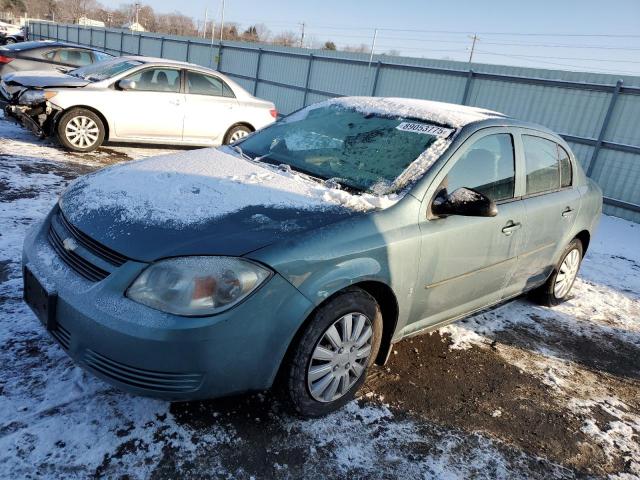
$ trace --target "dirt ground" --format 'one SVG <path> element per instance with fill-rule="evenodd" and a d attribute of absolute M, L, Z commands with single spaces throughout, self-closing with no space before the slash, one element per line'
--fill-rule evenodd
<path fill-rule="evenodd" d="M 395 344 L 388 365 L 372 369 L 358 399 L 336 414 L 317 420 L 301 420 L 286 413 L 276 395 L 268 392 L 210 401 L 171 404 L 124 394 L 77 368 L 47 335 L 21 300 L 20 249 L 25 230 L 48 210 L 69 180 L 107 165 L 169 151 L 161 149 L 115 146 L 82 157 L 63 153 L 57 146 L 33 139 L 28 133 L 0 118 L 0 420 L 0 478 L 8 478 L 318 478 L 640 478 L 640 251 L 640 226 L 612 218 L 604 218 L 599 242 L 595 238 L 570 301 L 554 309 L 542 308 L 522 298 L 431 334 L 418 335 Z"/>

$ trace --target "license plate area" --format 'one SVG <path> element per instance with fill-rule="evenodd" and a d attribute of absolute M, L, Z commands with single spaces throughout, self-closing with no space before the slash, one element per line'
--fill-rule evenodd
<path fill-rule="evenodd" d="M 46 290 L 35 276 L 26 266 L 23 270 L 24 294 L 24 299 L 45 327 L 49 330 L 54 330 L 56 323 L 56 307 L 57 295 Z"/>

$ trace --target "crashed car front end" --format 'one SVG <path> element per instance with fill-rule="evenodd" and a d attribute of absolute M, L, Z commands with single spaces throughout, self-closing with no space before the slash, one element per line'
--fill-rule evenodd
<path fill-rule="evenodd" d="M 49 100 L 56 96 L 57 91 L 39 88 L 30 88 L 17 85 L 13 85 L 3 79 L 0 83 L 0 89 L 5 117 L 14 119 L 30 130 L 39 137 L 43 138 L 52 134 L 53 130 L 54 121 L 60 109 L 51 104 Z"/>

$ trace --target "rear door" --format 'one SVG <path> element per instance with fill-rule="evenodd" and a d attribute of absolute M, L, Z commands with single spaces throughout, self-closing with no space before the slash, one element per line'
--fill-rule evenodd
<path fill-rule="evenodd" d="M 220 78 L 212 74 L 206 74 L 198 71 L 186 70 L 186 96 L 184 130 L 184 140 L 188 142 L 218 144 L 222 143 L 224 135 L 229 126 L 233 124 L 238 110 L 238 103 L 230 87 Z"/>
<path fill-rule="evenodd" d="M 425 198 L 420 228 L 423 236 L 421 246 L 419 273 L 412 318 L 415 323 L 409 330 L 415 330 L 453 318 L 498 302 L 505 286 L 510 280 L 517 266 L 517 257 L 521 253 L 524 242 L 522 227 L 524 223 L 524 208 L 517 195 L 516 174 L 516 162 L 513 133 L 507 128 L 489 128 L 476 133 L 456 152 L 435 179 L 434 188 L 430 188 Z M 443 218 L 433 218 L 430 214 L 430 207 L 436 194 L 444 187 L 450 193 L 462 186 L 480 191 L 496 202 L 498 213 L 496 217 L 478 217 L 450 216 Z"/>
<path fill-rule="evenodd" d="M 571 231 L 580 207 L 580 195 L 578 189 L 573 187 L 573 161 L 566 149 L 555 141 L 554 137 L 541 132 L 522 130 L 518 139 L 522 149 L 524 160 L 524 169 L 523 173 L 525 188 L 523 199 L 526 215 L 526 225 L 523 233 L 526 240 L 523 253 L 520 257 L 516 274 L 506 294 L 517 292 L 543 282 L 549 274 L 561 251 L 570 240 Z"/>

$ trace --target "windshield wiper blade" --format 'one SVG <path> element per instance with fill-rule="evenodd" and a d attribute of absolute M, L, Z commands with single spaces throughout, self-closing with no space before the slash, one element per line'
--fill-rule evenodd
<path fill-rule="evenodd" d="M 243 158 L 247 160 L 254 161 L 254 158 L 251 157 L 245 153 L 239 145 L 232 145 L 229 147 L 241 155 L 242 157 Z"/>

